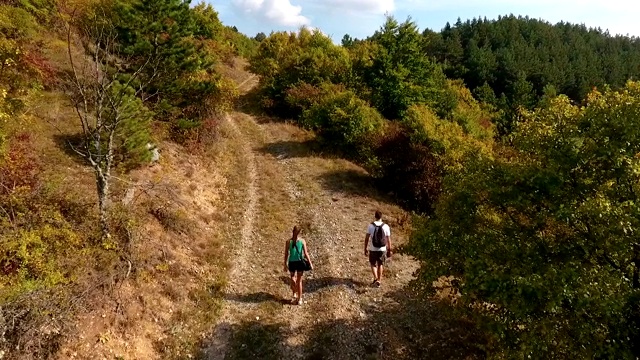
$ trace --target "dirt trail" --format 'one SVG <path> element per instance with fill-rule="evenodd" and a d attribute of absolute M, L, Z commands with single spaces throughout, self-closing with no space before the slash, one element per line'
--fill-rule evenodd
<path fill-rule="evenodd" d="M 250 260 L 251 256 L 250 252 L 252 248 L 255 236 L 257 236 L 254 227 L 254 222 L 258 201 L 257 174 L 255 157 L 249 147 L 249 143 L 243 142 L 242 150 L 244 157 L 242 160 L 246 165 L 247 171 L 247 185 L 245 190 L 246 206 L 242 218 L 240 236 L 232 251 L 232 265 L 229 276 L 231 280 L 229 284 L 225 290 L 225 294 L 230 294 L 239 293 L 244 291 L 243 285 L 247 276 L 256 276 L 251 272 L 252 268 Z M 207 357 L 211 359 L 224 359 L 227 353 L 229 338 L 231 331 L 224 321 L 247 311 L 232 304 L 234 303 L 227 303 L 221 315 L 222 325 L 218 326 L 213 341 L 206 352 Z M 235 121 L 227 117 L 226 120 L 237 136 L 241 135 Z"/>
<path fill-rule="evenodd" d="M 369 286 L 372 276 L 363 252 L 363 241 L 366 228 L 376 209 L 381 209 L 392 229 L 392 238 L 396 244 L 406 238 L 409 223 L 407 214 L 378 193 L 372 186 L 370 178 L 362 169 L 345 160 L 323 156 L 312 151 L 314 137 L 294 126 L 270 121 L 237 111 L 229 116 L 230 125 L 245 142 L 241 160 L 247 168 L 248 180 L 244 217 L 239 239 L 235 239 L 230 280 L 224 294 L 223 314 L 212 336 L 204 357 L 208 359 L 238 359 L 255 357 L 276 359 L 315 358 L 329 359 L 398 358 L 403 355 L 400 347 L 387 345 L 395 338 L 383 324 L 389 320 L 379 314 L 388 306 L 390 315 L 417 265 L 408 257 L 396 255 L 388 266 L 382 289 L 374 289 Z M 287 275 L 282 269 L 284 244 L 294 224 L 302 224 L 316 270 L 306 275 L 304 302 L 301 306 L 291 306 Z M 245 91 L 255 83 L 255 77 L 250 77 L 240 85 Z M 399 348 L 389 353 L 391 347 Z"/>
<path fill-rule="evenodd" d="M 376 210 L 382 210 L 384 221 L 390 225 L 394 248 L 405 242 L 411 229 L 410 215 L 373 186 L 371 177 L 361 168 L 348 161 L 321 153 L 313 135 L 292 125 L 240 110 L 229 115 L 228 122 L 235 135 L 242 143 L 237 159 L 246 169 L 244 214 L 237 239 L 231 239 L 232 251 L 230 278 L 224 293 L 222 316 L 209 338 L 203 358 L 208 359 L 454 359 L 478 359 L 479 350 L 472 347 L 470 325 L 442 310 L 440 306 L 415 296 L 409 285 L 418 264 L 408 256 L 395 254 L 386 267 L 382 288 L 371 288 L 372 274 L 363 251 L 364 234 Z M 301 224 L 316 270 L 305 274 L 303 304 L 299 306 L 290 305 L 289 278 L 283 267 L 284 246 L 294 224 Z M 246 80 L 239 81 L 241 94 L 249 91 L 259 82 L 255 76 L 248 74 Z"/>

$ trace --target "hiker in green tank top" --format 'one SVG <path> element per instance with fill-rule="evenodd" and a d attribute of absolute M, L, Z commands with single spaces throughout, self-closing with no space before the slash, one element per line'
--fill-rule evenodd
<path fill-rule="evenodd" d="M 301 230 L 298 226 L 294 226 L 293 231 L 292 238 L 286 241 L 284 259 L 284 271 L 289 271 L 291 282 L 290 286 L 292 291 L 293 300 L 292 301 L 293 304 L 300 304 L 302 296 L 302 277 L 305 270 L 313 270 L 313 265 L 309 256 L 305 240 L 299 237 Z M 308 268 L 305 261 L 308 262 Z"/>

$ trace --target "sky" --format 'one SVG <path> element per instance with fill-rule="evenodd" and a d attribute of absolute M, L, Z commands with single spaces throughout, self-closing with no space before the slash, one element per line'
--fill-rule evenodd
<path fill-rule="evenodd" d="M 640 11 L 640 1 L 635 0 L 430 0 L 204 0 L 214 6 L 225 25 L 235 26 L 242 32 L 250 36 L 263 32 L 268 35 L 272 31 L 295 31 L 302 26 L 319 29 L 338 43 L 346 33 L 356 38 L 365 38 L 375 32 L 383 24 L 386 14 L 392 15 L 399 20 L 405 20 L 409 15 L 421 29 L 429 28 L 438 31 L 442 29 L 447 22 L 455 23 L 458 17 L 463 21 L 476 17 L 494 19 L 501 15 L 513 14 L 543 19 L 552 23 L 565 21 L 608 30 L 612 34 L 640 36 L 640 22 L 637 15 Z"/>

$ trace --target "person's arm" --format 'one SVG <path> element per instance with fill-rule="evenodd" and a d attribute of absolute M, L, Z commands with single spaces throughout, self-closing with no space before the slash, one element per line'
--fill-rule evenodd
<path fill-rule="evenodd" d="M 392 251 L 391 238 L 390 229 L 388 225 L 385 226 L 387 227 L 385 236 L 386 238 L 387 257 L 391 257 L 392 255 Z M 383 230 L 385 230 L 384 227 Z"/>
<path fill-rule="evenodd" d="M 313 271 L 313 264 L 307 250 L 306 241 L 304 240 L 302 240 L 303 246 L 303 252 L 305 257 L 309 262 L 311 268 Z"/>
<path fill-rule="evenodd" d="M 365 256 L 368 256 L 368 245 L 370 237 L 370 235 L 368 232 L 365 237 L 364 246 L 364 252 Z"/>
<path fill-rule="evenodd" d="M 387 257 L 391 257 L 392 255 L 392 253 L 391 238 L 389 234 L 387 237 L 386 235 L 386 241 L 387 253 Z"/>
<path fill-rule="evenodd" d="M 288 260 L 287 262 L 289 255 L 289 242 L 288 240 L 285 244 L 284 261 L 284 270 L 285 272 L 288 271 Z"/>

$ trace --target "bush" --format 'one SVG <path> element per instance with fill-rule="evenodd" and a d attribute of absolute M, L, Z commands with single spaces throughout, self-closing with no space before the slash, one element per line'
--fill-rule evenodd
<path fill-rule="evenodd" d="M 443 169 L 436 156 L 430 147 L 421 143 L 415 143 L 411 141 L 410 132 L 407 128 L 397 123 L 391 123 L 386 128 L 384 134 L 379 142 L 375 151 L 375 155 L 379 162 L 379 169 L 376 174 L 382 187 L 387 191 L 391 191 L 410 208 L 426 213 L 431 213 L 441 191 L 441 182 L 443 174 Z"/>
<path fill-rule="evenodd" d="M 348 156 L 357 160 L 369 167 L 375 166 L 376 160 L 373 153 L 375 137 L 382 133 L 385 122 L 381 115 L 364 101 L 355 96 L 350 90 L 336 93 L 329 93 L 315 104 L 303 112 L 300 122 L 303 127 L 316 131 L 323 142 L 328 146 L 338 149 Z"/>
<path fill-rule="evenodd" d="M 295 86 L 286 90 L 286 95 L 285 100 L 286 102 L 292 110 L 292 114 L 295 118 L 299 118 L 305 110 L 307 110 L 320 102 L 326 97 L 332 94 L 344 92 L 348 90 L 342 85 L 337 85 L 325 82 L 319 85 L 313 85 L 303 82 Z"/>
<path fill-rule="evenodd" d="M 7 151 L 0 160 L 0 215 L 0 236 L 3 240 L 0 244 L 0 287 L 5 288 L 0 297 L 0 301 L 10 299 L 23 293 L 35 290 L 42 287 L 50 287 L 69 280 L 65 275 L 66 271 L 61 265 L 72 250 L 81 245 L 80 236 L 75 232 L 74 227 L 64 216 L 55 202 L 50 201 L 48 194 L 44 192 L 40 177 L 41 169 L 36 157 L 32 152 L 32 145 L 29 135 L 20 135 L 10 139 Z"/>
<path fill-rule="evenodd" d="M 457 99 L 456 106 L 451 113 L 451 119 L 461 126 L 466 133 L 480 140 L 492 140 L 495 134 L 495 126 L 492 121 L 494 115 L 482 107 L 460 80 L 455 81 L 450 81 L 449 85 Z"/>
<path fill-rule="evenodd" d="M 524 113 L 512 136 L 513 147 L 491 157 L 468 155 L 460 170 L 447 173 L 435 216 L 412 237 L 413 254 L 421 260 L 420 283 L 427 285 L 441 276 L 456 276 L 459 280 L 455 286 L 463 296 L 458 300 L 478 321 L 490 336 L 489 356 L 496 358 L 558 358 L 633 359 L 639 356 L 640 247 L 637 231 L 640 220 L 640 209 L 637 205 L 640 177 L 640 83 L 630 83 L 621 91 L 592 92 L 583 107 L 573 106 L 565 95 L 551 100 L 549 108 Z"/>
<path fill-rule="evenodd" d="M 37 48 L 35 39 L 40 28 L 33 17 L 25 10 L 7 5 L 0 5 L 0 65 L 0 114 L 0 124 L 8 116 L 16 113 L 24 109 L 32 90 L 39 87 L 38 80 L 43 76 L 42 70 L 48 66 L 42 63 Z"/>
<path fill-rule="evenodd" d="M 76 310 L 86 305 L 86 299 L 93 289 L 109 280 L 109 273 L 113 272 L 121 254 L 110 250 L 109 244 L 90 241 L 93 235 L 99 233 L 96 227 L 97 217 L 92 209 L 96 206 L 74 198 L 73 192 L 63 192 L 43 178 L 43 169 L 31 137 L 25 134 L 8 136 L 4 152 L 0 152 L 0 305 L 0 352 L 8 358 L 42 359 L 53 357 L 64 337 L 71 332 Z M 115 227 L 112 239 L 117 244 L 121 232 L 119 227 Z M 93 279 L 91 273 L 97 273 Z"/>
<path fill-rule="evenodd" d="M 480 141 L 466 133 L 462 127 L 455 122 L 441 119 L 428 107 L 420 105 L 410 107 L 400 123 L 408 130 L 411 143 L 416 144 L 420 144 L 428 146 L 438 158 L 445 170 L 459 169 L 462 165 L 463 160 L 467 154 L 474 153 L 491 154 L 491 143 Z"/>
<path fill-rule="evenodd" d="M 408 207 L 427 214 L 432 213 L 442 190 L 442 182 L 445 175 L 462 167 L 464 159 L 470 154 L 491 154 L 491 142 L 480 141 L 466 132 L 457 122 L 440 119 L 430 108 L 423 105 L 414 105 L 408 109 L 402 120 L 386 127 L 384 135 L 376 146 L 375 156 L 380 165 L 376 174 L 385 190 L 394 192 Z"/>
<path fill-rule="evenodd" d="M 250 60 L 250 70 L 255 74 L 260 76 L 260 84 L 263 92 L 271 101 L 272 106 L 269 110 L 282 117 L 298 115 L 286 102 L 287 90 L 304 83 L 314 86 L 319 86 L 325 82 L 342 83 L 347 80 L 350 69 L 350 60 L 348 52 L 343 48 L 334 44 L 331 39 L 320 32 L 302 28 L 299 33 L 290 33 L 280 32 L 272 34 L 260 43 L 257 53 Z"/>

